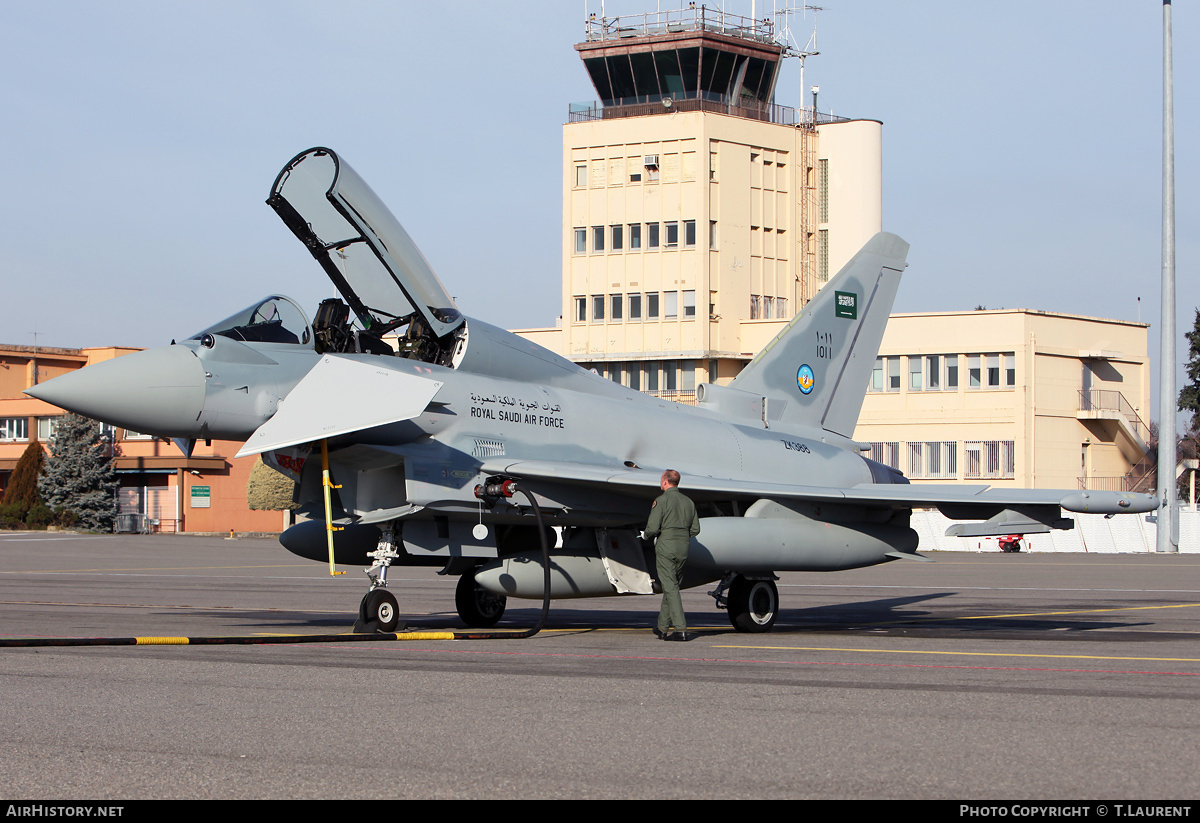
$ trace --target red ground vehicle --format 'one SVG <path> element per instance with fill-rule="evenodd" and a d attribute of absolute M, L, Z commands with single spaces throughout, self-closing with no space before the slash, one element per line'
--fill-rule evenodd
<path fill-rule="evenodd" d="M 1001 552 L 1012 553 L 1020 552 L 1022 547 L 1021 542 L 1023 535 L 1009 535 L 997 538 Z"/>

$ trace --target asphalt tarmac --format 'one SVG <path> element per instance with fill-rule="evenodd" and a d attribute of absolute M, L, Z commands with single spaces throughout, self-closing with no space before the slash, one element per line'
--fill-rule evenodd
<path fill-rule="evenodd" d="M 9 799 L 266 798 L 877 798 L 1146 800 L 1200 797 L 1200 555 L 939 554 L 933 563 L 899 562 L 853 572 L 781 575 L 781 617 L 771 634 L 737 634 L 703 588 L 684 592 L 684 605 L 700 637 L 689 643 L 661 643 L 651 633 L 659 598 L 642 597 L 553 602 L 547 629 L 532 639 L 229 646 L 140 646 L 0 648 L 0 797 Z M 0 533 L 0 638 L 323 634 L 349 631 L 366 584 L 360 569 L 331 578 L 326 567 L 295 558 L 269 539 Z M 390 582 L 411 629 L 462 628 L 454 610 L 454 580 L 423 569 L 396 569 Z M 522 628 L 535 622 L 541 602 L 511 600 L 501 627 Z"/>

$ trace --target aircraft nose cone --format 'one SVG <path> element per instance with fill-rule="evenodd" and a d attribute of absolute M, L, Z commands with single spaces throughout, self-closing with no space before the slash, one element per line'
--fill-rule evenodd
<path fill-rule="evenodd" d="M 205 370 L 197 356 L 186 346 L 174 345 L 138 352 L 101 362 L 61 376 L 26 390 L 26 394 L 79 414 L 141 433 L 175 437 L 195 437 L 198 429 L 197 419 L 203 407 L 205 396 Z"/>

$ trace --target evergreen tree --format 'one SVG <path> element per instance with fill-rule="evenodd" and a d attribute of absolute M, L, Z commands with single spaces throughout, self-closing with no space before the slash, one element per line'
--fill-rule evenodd
<path fill-rule="evenodd" d="M 1186 369 L 1188 382 L 1179 393 L 1178 402 L 1178 410 L 1191 412 L 1192 420 L 1189 429 L 1195 431 L 1200 423 L 1200 360 L 1200 309 L 1197 309 L 1193 330 L 1185 335 L 1189 342 L 1189 357 Z"/>
<path fill-rule="evenodd" d="M 3 497 L 3 505 L 22 504 L 27 509 L 39 504 L 43 501 L 38 492 L 38 478 L 44 465 L 44 453 L 39 443 L 35 441 L 31 441 L 16 464 Z"/>
<path fill-rule="evenodd" d="M 75 414 L 69 414 L 61 418 L 51 441 L 51 453 L 45 464 L 38 488 L 46 504 L 53 508 L 69 510 L 76 516 L 78 525 L 86 529 L 111 530 L 117 511 L 115 495 L 117 482 L 109 447 L 102 439 L 97 422 Z"/>

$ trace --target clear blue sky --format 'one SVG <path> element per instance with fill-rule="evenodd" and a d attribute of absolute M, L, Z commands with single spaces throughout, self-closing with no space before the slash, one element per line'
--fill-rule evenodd
<path fill-rule="evenodd" d="M 278 171 L 291 156 L 313 145 L 330 145 L 353 164 L 405 224 L 465 313 L 510 328 L 553 324 L 560 311 L 561 126 L 571 103 L 596 97 L 572 45 L 582 38 L 585 2 L 423 3 L 401 1 L 163 3 L 146 1 L 7 3 L 0 4 L 6 45 L 0 55 L 0 95 L 5 111 L 1 220 L 7 241 L 0 306 L 0 343 L 55 345 L 156 345 L 189 335 L 268 292 L 292 294 L 310 310 L 333 291 L 313 260 L 263 202 Z M 897 311 L 1016 306 L 1134 320 L 1151 321 L 1151 354 L 1156 358 L 1161 246 L 1161 1 L 1059 0 L 1050 3 L 827 1 L 818 21 L 820 55 L 808 61 L 804 85 L 819 84 L 821 109 L 884 122 L 884 226 L 913 244 Z M 1196 4 L 1174 3 L 1180 359 L 1200 296 L 1196 80 L 1200 77 Z M 792 60 L 780 84 L 778 103 L 801 103 L 799 66 Z M 657 0 L 607 2 L 608 16 L 654 10 Z M 728 1 L 726 11 L 749 13 L 751 0 Z M 806 37 L 812 18 L 793 24 Z"/>

